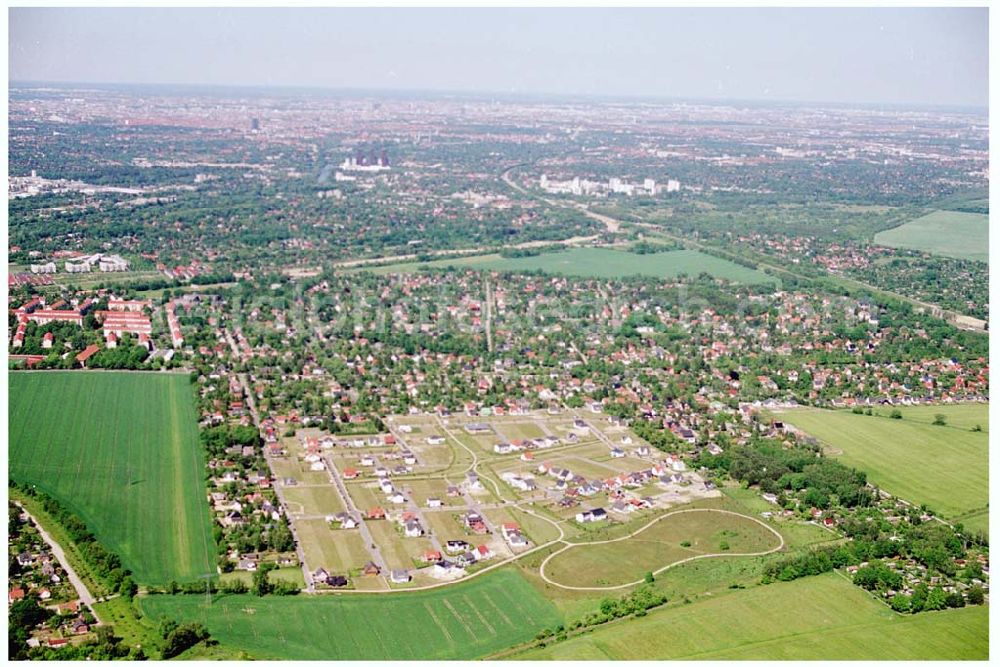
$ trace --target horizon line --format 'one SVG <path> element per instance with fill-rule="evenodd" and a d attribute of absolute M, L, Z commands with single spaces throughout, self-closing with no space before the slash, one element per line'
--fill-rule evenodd
<path fill-rule="evenodd" d="M 177 82 L 95 82 L 22 79 L 8 82 L 8 88 L 49 86 L 56 87 L 89 87 L 99 89 L 103 87 L 187 88 L 209 91 L 245 91 L 285 93 L 299 92 L 328 93 L 362 93 L 375 96 L 414 95 L 467 97 L 522 98 L 549 98 L 567 101 L 600 101 L 604 103 L 705 103 L 719 105 L 733 104 L 809 106 L 826 106 L 850 108 L 889 108 L 897 110 L 928 111 L 932 110 L 989 113 L 989 106 L 973 104 L 917 102 L 834 101 L 767 98 L 737 98 L 657 95 L 636 93 L 607 94 L 574 92 L 564 93 L 529 91 L 460 90 L 425 88 L 396 88 L 307 84 L 234 83 L 230 84 Z"/>

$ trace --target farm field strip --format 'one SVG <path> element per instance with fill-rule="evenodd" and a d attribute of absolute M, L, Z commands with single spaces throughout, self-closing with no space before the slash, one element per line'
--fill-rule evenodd
<path fill-rule="evenodd" d="M 989 258 L 988 246 L 989 228 L 988 216 L 980 213 L 970 213 L 955 211 L 935 211 L 897 227 L 877 233 L 874 238 L 876 243 L 893 247 L 913 249 L 947 256 L 988 262 Z"/>
<path fill-rule="evenodd" d="M 204 463 L 197 437 L 196 420 L 187 375 L 141 373 L 48 372 L 44 373 L 10 373 L 8 384 L 10 395 L 9 474 L 14 479 L 36 485 L 74 510 L 103 544 L 118 554 L 140 583 L 165 583 L 171 580 L 188 581 L 213 571 L 210 520 L 202 479 Z"/>

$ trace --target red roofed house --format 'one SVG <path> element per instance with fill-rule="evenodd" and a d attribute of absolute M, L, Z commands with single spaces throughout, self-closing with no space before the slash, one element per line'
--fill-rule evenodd
<path fill-rule="evenodd" d="M 79 363 L 84 367 L 86 367 L 86 361 L 100 350 L 99 345 L 93 344 L 95 345 L 90 345 L 77 355 L 75 359 Z"/>

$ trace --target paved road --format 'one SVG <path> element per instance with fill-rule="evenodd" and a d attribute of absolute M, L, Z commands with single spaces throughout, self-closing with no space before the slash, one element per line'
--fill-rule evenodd
<path fill-rule="evenodd" d="M 101 622 L 94 607 L 96 601 L 84 584 L 82 580 L 72 568 L 64 552 L 60 546 L 42 526 L 35 518 L 30 515 L 20 503 L 15 502 L 31 519 L 39 531 L 40 535 L 49 546 L 63 568 L 67 574 L 69 580 L 76 590 L 78 596 L 93 612 L 99 623 Z"/>

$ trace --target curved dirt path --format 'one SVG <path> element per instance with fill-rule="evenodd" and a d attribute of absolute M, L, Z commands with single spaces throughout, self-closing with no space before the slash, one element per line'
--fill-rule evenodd
<path fill-rule="evenodd" d="M 627 540 L 639 534 L 661 520 L 680 514 L 698 512 L 713 512 L 732 515 L 755 522 L 769 531 L 778 538 L 779 544 L 775 547 L 765 551 L 749 553 L 724 553 L 702 554 L 676 561 L 653 571 L 654 576 L 673 567 L 689 562 L 705 558 L 726 557 L 750 557 L 766 555 L 780 550 L 786 545 L 783 536 L 772 527 L 754 517 L 726 510 L 707 508 L 696 508 L 671 512 L 655 518 L 637 530 L 625 536 L 613 539 L 593 542 L 571 542 L 565 547 L 551 554 L 543 560 L 539 568 L 539 574 L 546 583 L 568 590 L 587 591 L 594 591 L 617 590 L 634 586 L 643 583 L 643 579 L 624 584 L 611 586 L 587 587 L 565 585 L 550 579 L 545 572 L 545 567 L 552 558 L 575 547 L 605 544 Z"/>

